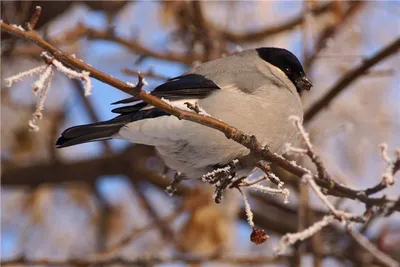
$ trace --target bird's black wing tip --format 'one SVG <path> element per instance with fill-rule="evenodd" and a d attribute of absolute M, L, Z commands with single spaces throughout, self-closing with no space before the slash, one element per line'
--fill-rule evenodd
<path fill-rule="evenodd" d="M 55 144 L 56 148 L 64 148 L 65 146 L 65 144 L 68 139 L 67 140 L 64 136 L 60 136 L 57 140 Z"/>
<path fill-rule="evenodd" d="M 140 101 L 141 100 L 134 96 L 132 97 L 131 97 L 124 99 L 111 103 L 111 105 L 123 104 L 132 103 Z"/>

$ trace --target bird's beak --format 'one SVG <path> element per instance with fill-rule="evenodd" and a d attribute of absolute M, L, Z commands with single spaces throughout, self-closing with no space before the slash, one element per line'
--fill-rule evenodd
<path fill-rule="evenodd" d="M 302 90 L 306 89 L 305 90 L 309 91 L 313 85 L 312 84 L 312 83 L 308 77 L 304 75 L 305 76 L 300 77 L 296 79 L 296 87 L 300 88 Z"/>

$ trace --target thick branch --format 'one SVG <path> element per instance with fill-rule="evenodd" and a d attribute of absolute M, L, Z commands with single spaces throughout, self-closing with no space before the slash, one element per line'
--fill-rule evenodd
<path fill-rule="evenodd" d="M 112 175 L 121 174 L 138 179 L 146 178 L 150 182 L 165 188 L 169 183 L 167 179 L 163 179 L 158 175 L 147 169 L 145 162 L 148 157 L 155 155 L 153 147 L 141 145 L 135 145 L 127 149 L 121 153 L 111 157 L 106 157 L 75 162 L 61 163 L 45 163 L 27 167 L 9 168 L 3 170 L 1 182 L 2 186 L 36 186 L 44 183 L 55 184 L 76 181 L 82 181 L 90 183 L 95 182 L 97 178 L 103 175 Z"/>
<path fill-rule="evenodd" d="M 117 36 L 113 31 L 105 30 L 98 30 L 86 27 L 81 24 L 82 30 L 82 35 L 86 36 L 90 39 L 97 39 L 101 40 L 112 41 L 119 44 L 123 46 L 134 53 L 142 55 L 148 57 L 152 57 L 157 59 L 182 63 L 189 65 L 198 60 L 203 61 L 203 57 L 197 54 L 192 55 L 194 56 L 189 57 L 184 54 L 179 54 L 170 52 L 168 53 L 163 53 L 152 50 L 144 46 L 139 42 L 132 40 L 127 39 Z"/>
<path fill-rule="evenodd" d="M 305 169 L 297 165 L 270 151 L 268 147 L 262 147 L 255 137 L 248 135 L 232 126 L 224 122 L 214 118 L 179 109 L 172 106 L 166 102 L 144 91 L 139 87 L 134 88 L 127 84 L 117 79 L 94 68 L 74 57 L 54 47 L 40 38 L 36 33 L 22 31 L 5 23 L 1 22 L 1 29 L 19 37 L 33 42 L 52 54 L 55 59 L 82 71 L 90 71 L 90 76 L 110 85 L 120 90 L 134 95 L 138 98 L 180 119 L 192 121 L 217 130 L 225 134 L 226 137 L 233 140 L 249 149 L 255 156 L 271 162 L 300 177 L 309 172 Z M 321 180 L 314 174 L 314 178 L 317 184 L 325 189 L 328 194 L 352 199 L 356 199 L 369 205 L 382 205 L 390 202 L 394 203 L 395 201 L 384 198 L 372 198 L 367 196 L 360 191 L 345 187 L 330 179 Z M 379 53 L 381 56 L 377 58 L 376 56 L 367 61 L 369 66 L 392 53 L 393 47 L 397 48 L 400 44 L 400 39 L 383 52 Z M 400 210 L 400 205 L 396 205 L 396 210 Z M 361 73 L 369 68 L 363 67 Z"/>

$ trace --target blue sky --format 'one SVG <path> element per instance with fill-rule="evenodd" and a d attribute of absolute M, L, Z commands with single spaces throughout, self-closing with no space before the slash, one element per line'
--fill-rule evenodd
<path fill-rule="evenodd" d="M 147 70 L 151 68 L 155 73 L 160 73 L 166 76 L 172 77 L 177 76 L 187 69 L 181 64 L 161 61 L 154 59 L 146 59 L 138 66 L 134 65 L 136 57 L 124 48 L 111 42 L 101 41 L 90 41 L 80 55 L 84 61 L 124 81 L 136 82 L 136 77 L 128 76 L 124 75 L 120 70 L 124 67 L 141 70 Z M 127 95 L 104 84 L 96 80 L 92 79 L 94 88 L 90 100 L 96 108 L 97 113 L 102 120 L 110 119 L 115 115 L 110 112 L 112 108 L 109 104 L 120 99 L 127 97 Z M 90 120 L 79 98 L 73 90 L 68 96 L 67 101 L 68 105 L 67 112 L 67 119 L 65 127 L 81 124 L 90 123 Z M 89 143 L 78 147 L 68 148 L 61 152 L 69 157 L 67 158 L 74 159 L 96 157 L 102 153 L 101 145 L 98 143 Z M 123 179 L 106 179 L 116 177 L 104 177 L 99 184 L 102 192 L 106 195 L 110 195 L 115 194 L 127 184 Z M 168 32 L 159 30 L 150 34 L 146 33 L 138 33 L 145 35 L 147 44 L 152 48 L 158 50 L 163 50 Z M 146 24 L 149 20 L 148 14 L 156 14 L 153 10 L 157 7 L 156 3 L 138 3 L 142 6 L 133 10 L 136 21 L 142 24 Z M 101 28 L 105 26 L 106 19 L 101 12 L 84 12 L 77 15 L 88 25 Z M 1 246 L 2 258 L 12 253 L 15 242 L 15 233 L 2 231 L 2 237 Z M 247 224 L 240 222 L 237 225 L 238 228 L 237 235 L 238 240 L 248 240 L 250 230 Z M 300 33 L 298 31 L 293 38 L 292 46 L 289 48 L 296 54 L 301 56 L 301 43 L 299 38 Z M 374 40 L 366 40 L 365 53 L 369 55 L 381 47 L 380 43 L 374 42 Z M 122 149 L 130 144 L 124 141 L 113 140 L 112 144 L 117 150 Z M 132 24 L 127 27 L 117 29 L 117 33 L 128 36 L 132 30 Z M 395 101 L 400 99 L 400 91 L 394 88 L 393 93 L 393 97 L 389 97 L 387 101 Z M 391 16 L 382 18 L 377 10 L 378 15 L 371 20 L 371 24 L 375 24 L 377 19 L 392 20 Z M 155 81 L 147 78 L 149 85 L 146 89 L 150 90 L 156 86 L 159 81 Z M 284 4 L 280 4 L 281 8 L 289 12 L 298 9 Z M 400 81 L 398 74 L 393 82 L 399 85 Z M 139 29 L 144 25 L 133 25 Z"/>

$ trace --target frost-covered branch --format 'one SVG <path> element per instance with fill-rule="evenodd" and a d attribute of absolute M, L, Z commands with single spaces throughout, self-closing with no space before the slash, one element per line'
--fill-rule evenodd
<path fill-rule="evenodd" d="M 34 95 L 38 97 L 37 105 L 32 118 L 28 123 L 29 129 L 36 132 L 39 131 L 39 127 L 36 120 L 44 118 L 42 112 L 44 109 L 45 102 L 51 85 L 51 81 L 54 73 L 54 67 L 59 71 L 63 73 L 69 77 L 69 78 L 81 80 L 84 85 L 85 95 L 87 96 L 91 94 L 92 86 L 89 74 L 91 73 L 84 71 L 80 73 L 64 66 L 61 62 L 50 56 L 45 52 L 42 55 L 46 62 L 46 64 L 21 73 L 17 74 L 5 79 L 6 86 L 10 87 L 16 82 L 21 81 L 25 78 L 32 75 L 39 74 L 39 79 L 32 84 L 32 88 Z M 40 8 L 36 10 L 40 13 Z"/>
<path fill-rule="evenodd" d="M 80 80 L 82 81 L 84 86 L 85 96 L 88 96 L 92 94 L 92 86 L 90 78 L 90 72 L 86 71 L 78 72 L 67 67 L 62 64 L 61 62 L 47 54 L 45 51 L 43 54 L 42 52 L 42 57 L 50 64 L 54 65 L 57 69 L 58 71 L 63 73 L 68 77 L 71 79 L 75 79 Z"/>
<path fill-rule="evenodd" d="M 46 69 L 47 65 L 43 65 L 38 67 L 37 67 L 27 71 L 19 73 L 10 77 L 4 79 L 5 83 L 5 84 L 7 87 L 11 87 L 15 82 L 22 81 L 25 77 L 34 75 L 42 72 Z"/>
<path fill-rule="evenodd" d="M 16 36 L 33 42 L 48 52 L 53 57 L 64 65 L 69 66 L 81 72 L 85 71 L 89 72 L 91 77 L 95 78 L 125 92 L 134 95 L 138 99 L 142 100 L 178 118 L 195 122 L 222 132 L 229 138 L 248 148 L 256 157 L 273 163 L 279 166 L 300 178 L 309 171 L 293 162 L 287 160 L 281 156 L 270 151 L 268 147 L 264 147 L 257 141 L 256 137 L 247 134 L 217 119 L 200 115 L 193 112 L 180 109 L 169 105 L 163 101 L 145 91 L 134 88 L 126 83 L 108 75 L 49 44 L 32 31 L 23 31 L 0 21 L 2 31 L 5 31 Z M 325 189 L 328 194 L 352 199 L 356 199 L 370 206 L 396 203 L 396 201 L 388 198 L 373 198 L 360 193 L 361 191 L 346 187 L 338 183 L 329 176 L 325 179 L 315 176 L 314 178 L 317 185 Z M 400 210 L 400 205 L 397 205 L 395 210 Z"/>
<path fill-rule="evenodd" d="M 36 81 L 33 85 L 33 90 L 34 94 L 38 96 L 38 102 L 36 106 L 35 113 L 34 111 L 32 120 L 30 120 L 28 124 L 32 131 L 37 131 L 40 129 L 39 128 L 36 124 L 36 119 L 42 119 L 43 116 L 42 111 L 44 110 L 44 106 L 51 84 L 52 77 L 54 72 L 53 70 L 53 66 L 52 65 L 48 65 L 45 70 L 41 75 L 38 81 Z"/>
<path fill-rule="evenodd" d="M 380 143 L 381 155 L 382 159 L 387 163 L 387 166 L 385 171 L 382 176 L 382 183 L 387 186 L 393 185 L 395 181 L 394 178 L 395 170 L 394 172 L 395 162 L 389 157 L 388 152 L 388 147 L 386 143 L 382 143 L 381 145 Z"/>
<path fill-rule="evenodd" d="M 249 226 L 252 228 L 252 232 L 250 236 L 250 240 L 257 245 L 259 245 L 266 242 L 269 238 L 269 236 L 265 233 L 263 229 L 256 228 L 253 219 L 254 215 L 252 211 L 248 200 L 243 190 L 238 187 L 237 189 L 238 189 L 242 196 L 244 202 L 246 215 Z"/>
<path fill-rule="evenodd" d="M 317 168 L 319 178 L 322 180 L 327 180 L 331 178 L 329 178 L 324 165 L 322 161 L 319 156 L 317 156 L 315 152 L 309 137 L 309 135 L 305 130 L 299 117 L 295 116 L 290 116 L 289 118 L 293 123 L 293 124 L 297 129 L 300 134 L 301 137 L 306 146 L 306 153 L 313 162 Z"/>
<path fill-rule="evenodd" d="M 307 149 L 295 147 L 290 143 L 285 143 L 284 146 L 283 154 L 290 155 L 294 154 L 303 155 L 307 154 Z"/>
<path fill-rule="evenodd" d="M 350 220 L 360 222 L 364 222 L 366 221 L 362 218 L 343 211 L 337 210 L 334 206 L 321 191 L 321 189 L 315 182 L 312 176 L 307 174 L 303 176 L 303 178 L 304 182 L 308 184 L 318 197 L 329 210 L 335 217 L 337 219 L 341 221 L 344 220 Z"/>
<path fill-rule="evenodd" d="M 393 185 L 395 183 L 395 179 L 394 177 L 396 174 L 400 169 L 400 148 L 396 149 L 395 153 L 396 159 L 392 160 L 388 154 L 388 147 L 386 143 L 379 144 L 381 156 L 383 160 L 386 164 L 387 165 L 381 177 L 381 181 L 376 185 L 372 187 L 365 190 L 364 193 L 368 196 L 374 194 L 383 190 L 388 187 Z"/>
<path fill-rule="evenodd" d="M 259 192 L 272 195 L 282 195 L 283 197 L 283 201 L 285 204 L 289 203 L 288 198 L 290 194 L 290 193 L 289 189 L 285 188 L 284 189 L 278 188 L 274 188 L 268 187 L 258 184 L 254 184 L 247 187 L 250 189 L 252 189 Z"/>
<path fill-rule="evenodd" d="M 31 76 L 35 74 L 40 74 L 39 79 L 33 83 L 32 88 L 33 86 L 33 93 L 38 96 L 38 100 L 32 119 L 28 123 L 30 130 L 37 132 L 39 128 L 36 123 L 36 119 L 42 119 L 43 115 L 42 116 L 42 111 L 44 108 L 45 101 L 51 84 L 51 80 L 53 75 L 53 65 L 46 65 L 40 66 L 5 79 L 6 86 L 10 87 L 14 83 L 22 80 L 28 76 Z"/>
<path fill-rule="evenodd" d="M 301 232 L 294 233 L 290 233 L 283 236 L 280 241 L 279 246 L 275 251 L 278 255 L 283 254 L 288 246 L 294 244 L 298 241 L 302 241 L 310 237 L 331 223 L 335 220 L 334 216 L 330 215 L 326 216 L 324 216 L 321 220 L 315 223 Z"/>
<path fill-rule="evenodd" d="M 253 219 L 253 213 L 252 213 L 250 205 L 244 192 L 240 188 L 238 189 L 241 194 L 242 195 L 245 206 L 245 210 L 247 218 L 248 223 L 251 228 L 253 229 L 255 226 Z"/>

